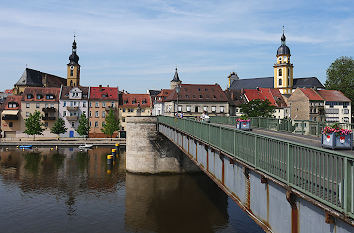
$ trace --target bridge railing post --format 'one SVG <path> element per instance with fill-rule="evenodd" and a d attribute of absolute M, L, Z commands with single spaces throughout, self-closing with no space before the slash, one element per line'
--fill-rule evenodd
<path fill-rule="evenodd" d="M 353 217 L 354 213 L 354 195 L 353 191 L 354 179 L 354 172 L 353 161 L 348 161 L 348 158 L 344 158 L 344 175 L 343 186 L 344 184 L 343 191 L 344 189 L 343 198 L 343 207 L 344 211 L 352 217 Z"/>

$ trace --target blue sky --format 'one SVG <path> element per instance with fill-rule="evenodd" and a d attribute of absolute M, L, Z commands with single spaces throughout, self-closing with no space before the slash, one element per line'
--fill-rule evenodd
<path fill-rule="evenodd" d="M 326 78 L 326 69 L 339 56 L 354 56 L 354 1 L 329 0 L 317 1 L 252 0 L 246 1 L 221 0 L 217 1 L 201 0 L 173 0 L 175 1 L 149 0 L 119 1 L 58 0 L 0 0 L 0 44 L 1 90 L 11 88 L 20 77 L 26 67 L 65 77 L 74 31 L 77 35 L 78 51 L 81 68 L 81 84 L 96 86 L 100 84 L 115 86 L 136 93 L 152 89 L 168 88 L 177 64 L 180 77 L 184 83 L 219 83 L 224 89 L 227 84 L 227 75 L 234 70 L 242 78 L 273 76 L 273 64 L 284 24 L 288 43 L 291 50 L 294 67 L 294 77 L 317 76 L 323 83 Z"/>

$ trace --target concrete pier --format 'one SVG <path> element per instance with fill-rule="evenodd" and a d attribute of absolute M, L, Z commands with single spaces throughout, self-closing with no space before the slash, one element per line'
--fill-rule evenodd
<path fill-rule="evenodd" d="M 126 170 L 130 172 L 137 173 L 155 174 L 160 173 L 174 173 L 195 172 L 199 172 L 200 170 L 195 164 L 180 151 L 176 145 L 157 133 L 157 117 L 143 117 L 126 117 L 126 130 L 127 134 L 126 143 Z"/>

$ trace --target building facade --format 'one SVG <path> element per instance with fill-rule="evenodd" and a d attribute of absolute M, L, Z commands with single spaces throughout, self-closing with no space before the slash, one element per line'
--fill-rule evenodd
<path fill-rule="evenodd" d="M 50 131 L 58 117 L 60 88 L 28 87 L 24 89 L 24 93 L 22 94 L 21 109 L 20 113 L 21 119 L 28 119 L 29 115 L 34 113 L 35 111 L 39 111 L 41 114 L 41 121 L 45 128 L 44 134 L 38 137 L 56 137 L 57 135 L 50 133 Z M 22 132 L 26 129 L 24 122 L 22 122 L 21 127 L 21 133 L 19 133 L 18 137 L 25 137 L 28 136 Z"/>
<path fill-rule="evenodd" d="M 77 132 L 77 128 L 79 124 L 79 119 L 82 114 L 85 114 L 86 117 L 88 117 L 89 95 L 89 87 L 77 87 L 63 86 L 60 91 L 59 108 L 59 115 L 65 122 L 65 127 L 67 128 L 67 132 L 59 136 L 64 137 L 81 137 Z"/>
<path fill-rule="evenodd" d="M 168 96 L 173 90 L 171 89 L 162 89 L 160 93 L 155 97 L 154 96 L 153 106 L 153 110 L 152 115 L 158 116 L 159 115 L 164 115 L 165 104 L 164 106 L 165 101 Z"/>
<path fill-rule="evenodd" d="M 120 100 L 119 111 L 119 116 L 121 128 L 122 131 L 125 131 L 126 127 L 126 118 L 132 116 L 151 116 L 152 114 L 152 103 L 151 98 L 149 94 L 132 94 L 122 93 Z"/>
<path fill-rule="evenodd" d="M 207 112 L 210 116 L 225 115 L 229 115 L 229 106 L 228 99 L 224 92 L 218 84 L 211 85 L 201 84 L 181 84 L 179 89 L 174 89 L 166 99 L 164 105 L 164 115 L 170 116 L 174 116 L 178 112 L 183 113 L 184 116 L 200 116 L 203 112 Z"/>
<path fill-rule="evenodd" d="M 105 123 L 105 119 L 111 109 L 113 110 L 118 120 L 118 108 L 119 104 L 118 95 L 118 87 L 104 87 L 100 86 L 98 87 L 90 87 L 89 110 L 89 120 L 90 128 L 89 137 L 94 138 L 103 138 L 108 137 L 102 131 Z M 116 137 L 118 132 L 115 132 L 112 137 Z"/>
<path fill-rule="evenodd" d="M 351 112 L 352 114 L 351 105 L 351 100 L 345 96 L 342 92 L 335 90 L 317 90 L 318 94 L 324 99 L 325 120 L 328 122 L 350 123 L 351 123 Z"/>
<path fill-rule="evenodd" d="M 25 121 L 21 117 L 20 113 L 22 96 L 8 96 L 5 101 L 3 105 L 3 110 L 1 114 L 1 123 L 2 137 L 9 138 L 15 138 L 20 131 L 21 129 L 21 124 Z"/>

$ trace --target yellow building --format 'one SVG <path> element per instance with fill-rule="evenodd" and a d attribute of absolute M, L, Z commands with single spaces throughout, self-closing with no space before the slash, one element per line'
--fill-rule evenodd
<path fill-rule="evenodd" d="M 277 88 L 283 94 L 291 94 L 293 89 L 293 64 L 291 64 L 290 60 L 290 56 L 291 56 L 289 47 L 286 44 L 286 38 L 283 30 L 283 33 L 281 39 L 281 46 L 278 48 L 276 57 L 277 57 L 276 63 L 274 65 L 274 88 Z"/>

